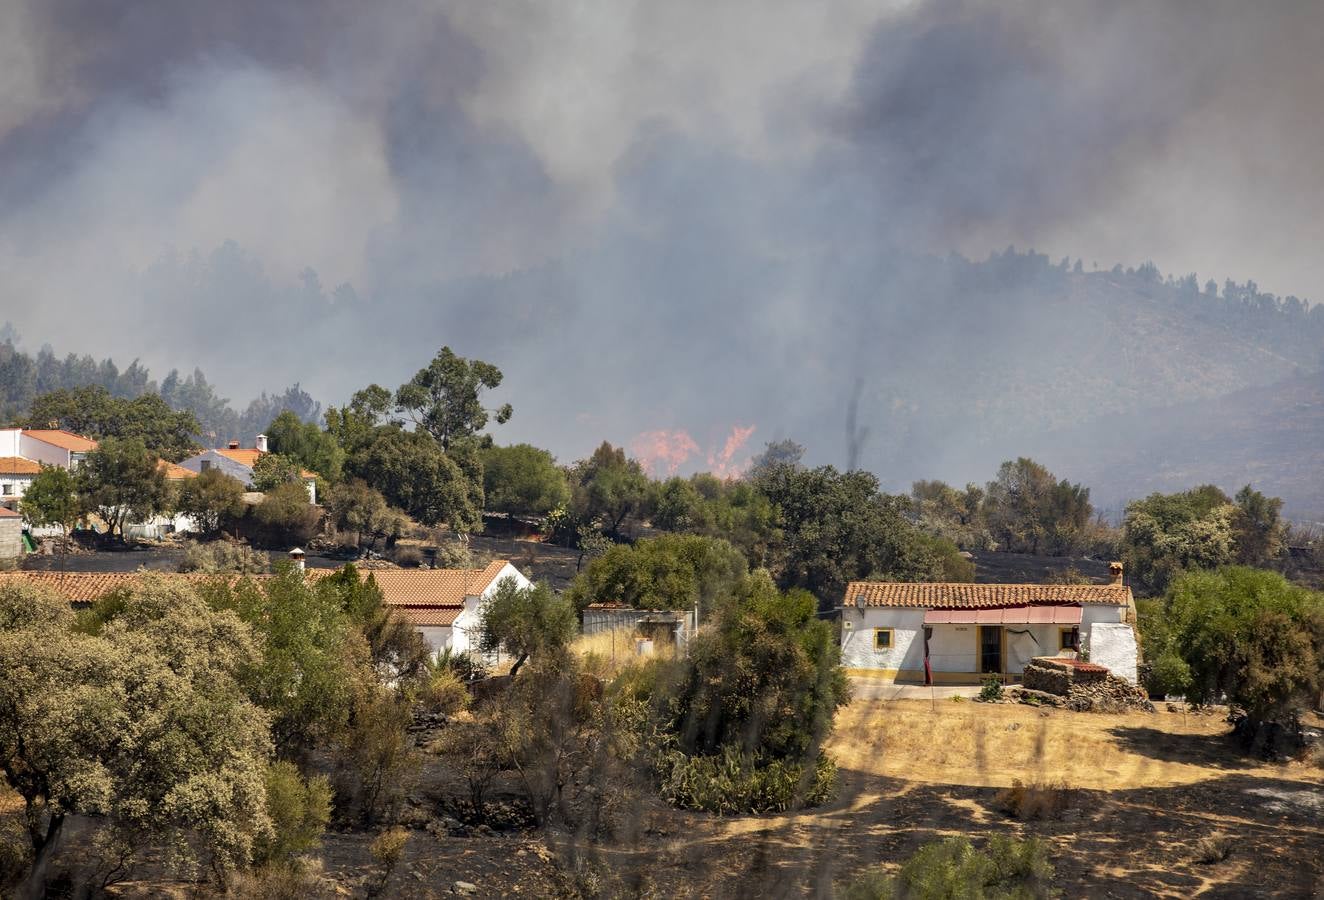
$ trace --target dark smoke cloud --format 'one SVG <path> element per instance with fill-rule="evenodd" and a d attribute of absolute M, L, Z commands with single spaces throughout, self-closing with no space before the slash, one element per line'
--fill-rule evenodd
<path fill-rule="evenodd" d="M 963 328 L 980 322 L 1008 357 L 1048 341 L 1066 343 L 1095 323 L 983 318 L 961 306 L 963 269 L 923 255 L 1029 245 L 1104 263 L 1155 258 L 1166 269 L 1255 278 L 1278 292 L 1317 296 L 1320 181 L 1323 11 L 1316 5 L 920 2 L 882 11 L 873 3 L 611 3 L 562 9 L 536 2 L 481 3 L 349 2 L 2 0 L 8 77 L 0 97 L 0 265 L 7 318 L 33 341 L 187 369 L 198 364 L 233 397 L 298 381 L 329 403 L 370 381 L 398 384 L 444 343 L 502 365 L 517 414 L 502 436 L 537 441 L 567 458 L 650 429 L 688 429 L 706 451 L 738 424 L 758 426 L 751 443 L 788 435 L 808 443 L 822 461 L 844 462 L 843 425 L 852 384 L 861 378 L 860 421 L 872 428 L 861 459 L 898 480 L 916 476 L 977 477 L 993 467 L 987 445 L 951 447 L 969 417 L 958 401 L 963 377 L 996 359 L 934 364 Z M 1006 421 L 1013 433 L 1035 414 Z"/>

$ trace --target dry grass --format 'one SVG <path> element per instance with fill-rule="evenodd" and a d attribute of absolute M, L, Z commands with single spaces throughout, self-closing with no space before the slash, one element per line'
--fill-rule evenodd
<path fill-rule="evenodd" d="M 1195 862 L 1207 865 L 1221 862 L 1225 860 L 1231 855 L 1234 845 L 1234 838 L 1222 833 L 1213 833 L 1197 841 Z"/>
<path fill-rule="evenodd" d="M 590 635 L 580 635 L 571 645 L 572 652 L 593 661 L 592 669 L 601 674 L 614 674 L 645 658 L 637 654 L 636 645 L 641 636 L 633 628 L 619 628 Z M 654 657 L 673 658 L 676 650 L 673 646 L 654 643 Z"/>
<path fill-rule="evenodd" d="M 1219 740 L 1229 728 L 1219 715 L 1184 715 L 1179 712 L 1091 714 L 1007 704 L 998 705 L 907 700 L 856 700 L 838 714 L 836 729 L 828 747 L 843 768 L 916 782 L 1005 788 L 1016 779 L 1044 784 L 1068 781 L 1076 788 L 1112 790 L 1133 787 L 1161 787 L 1194 783 L 1235 773 L 1281 778 L 1284 768 L 1239 756 Z M 1293 776 L 1318 782 L 1324 773 L 1302 762 L 1292 765 Z"/>
<path fill-rule="evenodd" d="M 1036 820 L 1057 818 L 1071 806 L 1072 801 L 1071 792 L 1065 782 L 1024 784 L 1020 779 L 1014 779 L 1010 787 L 1004 789 L 995 796 L 993 803 L 996 808 L 1008 815 L 1021 820 Z"/>

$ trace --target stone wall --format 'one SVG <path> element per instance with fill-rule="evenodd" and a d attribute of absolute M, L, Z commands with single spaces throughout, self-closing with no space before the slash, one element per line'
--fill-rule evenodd
<path fill-rule="evenodd" d="M 0 520 L 0 559 L 15 559 L 23 554 L 22 538 L 22 518 L 15 516 L 2 516 Z"/>
<path fill-rule="evenodd" d="M 1032 660 L 1025 668 L 1022 675 L 1022 685 L 1027 689 L 1065 696 L 1069 693 L 1072 683 L 1072 672 L 1068 666 L 1058 664 L 1050 658 L 1039 657 Z"/>

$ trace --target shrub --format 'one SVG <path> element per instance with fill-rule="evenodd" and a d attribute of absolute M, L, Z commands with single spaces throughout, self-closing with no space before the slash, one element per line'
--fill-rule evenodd
<path fill-rule="evenodd" d="M 228 887 L 227 895 L 240 900 L 314 900 L 318 898 L 333 898 L 338 896 L 330 882 L 324 876 L 319 862 L 307 862 L 299 865 L 266 865 L 238 875 Z"/>
<path fill-rule="evenodd" d="M 479 657 L 468 653 L 456 653 L 449 646 L 435 656 L 430 664 L 435 669 L 445 669 L 454 673 L 462 682 L 469 683 L 485 678 L 488 674 L 488 670 Z"/>
<path fill-rule="evenodd" d="M 468 691 L 464 683 L 453 669 L 446 667 L 441 667 L 432 672 L 428 677 L 419 699 L 428 710 L 448 716 L 467 708 L 470 699 Z"/>
<path fill-rule="evenodd" d="M 326 777 L 316 776 L 306 780 L 302 778 L 296 766 L 289 762 L 279 761 L 269 767 L 266 776 L 266 807 L 274 828 L 270 836 L 258 842 L 253 856 L 258 863 L 287 863 L 295 856 L 317 846 L 331 814 L 332 792 Z"/>
<path fill-rule="evenodd" d="M 1234 846 L 1234 839 L 1226 834 L 1214 833 L 1201 838 L 1196 844 L 1196 862 L 1202 864 L 1212 864 L 1224 861 L 1230 856 Z"/>
<path fill-rule="evenodd" d="M 422 552 L 419 548 L 412 546 L 398 546 L 394 552 L 394 560 L 398 566 L 409 568 L 416 568 L 420 566 L 423 558 Z"/>
<path fill-rule="evenodd" d="M 984 680 L 978 698 L 982 702 L 993 702 L 1000 701 L 1003 697 L 1004 690 L 1000 680 L 995 676 L 990 676 Z"/>
<path fill-rule="evenodd" d="M 246 544 L 222 541 L 205 544 L 189 542 L 178 570 L 183 573 L 222 574 L 266 574 L 270 568 L 270 557 L 267 553 L 254 550 Z"/>
<path fill-rule="evenodd" d="M 1055 818 L 1071 806 L 1071 791 L 1064 782 L 1050 783 L 1035 782 L 1026 785 L 1018 779 L 1014 779 L 1011 787 L 1001 790 L 993 800 L 994 807 L 1005 814 L 1024 820 Z"/>
<path fill-rule="evenodd" d="M 402 858 L 409 834 L 403 827 L 395 826 L 381 833 L 372 842 L 369 848 L 371 856 L 380 869 L 377 879 L 368 889 L 369 896 L 377 896 L 382 892 L 392 873 Z"/>
<path fill-rule="evenodd" d="M 665 755 L 660 763 L 663 798 L 679 806 L 724 815 L 745 813 L 764 814 L 820 805 L 835 797 L 837 789 L 837 770 L 834 760 L 826 754 L 818 755 L 811 770 L 795 762 L 743 756 L 733 746 L 726 746 L 720 754 L 709 756 L 687 756 L 678 750 Z"/>
<path fill-rule="evenodd" d="M 1037 840 L 1018 841 L 996 834 L 983 852 L 977 851 L 967 838 L 958 836 L 924 845 L 903 864 L 895 877 L 880 869 L 867 870 L 843 892 L 843 900 L 901 900 L 905 898 L 936 898 L 1005 898 L 1009 900 L 1044 900 L 1058 895 L 1049 883 L 1054 873 L 1042 843 Z"/>

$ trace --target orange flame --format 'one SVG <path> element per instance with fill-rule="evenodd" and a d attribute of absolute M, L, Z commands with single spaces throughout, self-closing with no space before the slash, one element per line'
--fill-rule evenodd
<path fill-rule="evenodd" d="M 707 462 L 712 473 L 723 479 L 732 479 L 741 475 L 751 462 L 748 457 L 737 464 L 732 462 L 735 455 L 745 444 L 756 429 L 756 426 L 745 426 L 735 425 L 725 441 L 720 453 L 709 453 Z"/>
<path fill-rule="evenodd" d="M 631 454 L 655 477 L 674 475 L 682 464 L 692 455 L 699 452 L 699 446 L 685 430 L 655 430 L 642 433 L 636 436 L 631 443 Z"/>

